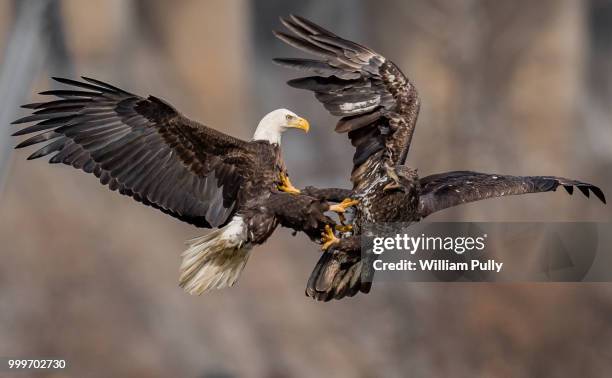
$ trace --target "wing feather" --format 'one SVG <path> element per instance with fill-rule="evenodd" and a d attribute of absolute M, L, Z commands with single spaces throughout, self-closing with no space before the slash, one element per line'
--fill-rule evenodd
<path fill-rule="evenodd" d="M 532 193 L 554 191 L 561 185 L 571 196 L 574 187 L 578 188 L 582 194 L 589 198 L 591 192 L 604 203 L 606 203 L 605 195 L 601 189 L 591 184 L 561 177 L 549 176 L 516 176 L 489 174 L 467 171 L 453 171 L 425 177 L 421 179 L 420 212 L 421 216 L 425 217 L 434 212 L 462 204 L 495 197 Z"/>
<path fill-rule="evenodd" d="M 253 159 L 247 142 L 229 136 L 189 120 L 161 99 L 151 96 L 144 98 L 95 79 L 83 77 L 84 82 L 60 77 L 54 80 L 73 88 L 45 91 L 40 94 L 58 97 L 61 99 L 23 105 L 27 109 L 34 109 L 32 114 L 16 120 L 13 124 L 38 122 L 14 132 L 15 136 L 38 133 L 19 143 L 16 148 L 47 143 L 30 155 L 28 160 L 50 155 L 49 163 L 64 163 L 94 174 L 103 185 L 189 223 L 203 227 L 220 226 L 237 206 L 243 174 Z M 212 191 L 206 183 L 216 183 Z"/>
<path fill-rule="evenodd" d="M 353 160 L 354 166 L 351 178 L 355 188 L 367 184 L 366 177 L 370 177 L 371 168 L 403 164 L 412 138 L 419 109 L 419 98 L 414 86 L 393 63 L 379 54 L 364 46 L 342 38 L 319 26 L 299 16 L 291 15 L 281 19 L 282 24 L 295 35 L 291 35 L 281 32 L 273 32 L 277 37 L 286 43 L 300 50 L 319 56 L 321 60 L 286 58 L 278 58 L 273 61 L 283 66 L 315 73 L 317 76 L 294 79 L 287 83 L 293 87 L 313 91 L 316 97 L 332 115 L 342 117 L 336 126 L 336 132 L 346 132 L 364 128 L 372 131 L 365 134 L 348 134 L 356 150 Z M 363 135 L 370 136 L 376 140 L 363 139 Z"/>

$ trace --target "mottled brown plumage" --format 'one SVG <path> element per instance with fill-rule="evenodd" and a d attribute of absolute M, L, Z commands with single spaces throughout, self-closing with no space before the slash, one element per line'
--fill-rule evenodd
<path fill-rule="evenodd" d="M 200 294 L 210 289 L 231 286 L 237 281 L 253 245 L 263 243 L 279 224 L 305 233 L 318 242 L 322 231 L 334 223 L 324 213 L 330 210 L 330 204 L 351 197 L 359 199 L 352 218 L 353 231 L 343 231 L 341 240 L 322 256 L 308 282 L 306 294 L 320 300 L 338 299 L 370 290 L 373 272 L 361 258 L 360 236 L 365 223 L 415 222 L 436 211 L 464 203 L 506 195 L 551 191 L 562 185 L 571 195 L 574 185 L 586 196 L 592 193 L 605 203 L 601 189 L 587 183 L 551 176 L 522 177 L 485 174 L 466 171 L 450 172 L 419 178 L 415 170 L 405 166 L 420 107 L 416 89 L 395 64 L 368 48 L 344 39 L 300 17 L 292 16 L 281 21 L 294 35 L 275 32 L 278 38 L 299 49 L 318 56 L 321 60 L 286 58 L 274 60 L 279 64 L 312 72 L 316 75 L 289 81 L 290 86 L 313 91 L 317 99 L 334 115 L 341 117 L 334 130 L 347 134 L 355 149 L 351 178 L 353 189 L 320 189 L 309 187 L 300 194 L 289 184 L 279 145 L 281 129 L 277 118 L 273 128 L 258 128 L 252 141 L 239 140 L 186 118 L 166 102 L 153 96 L 145 98 L 91 78 L 80 81 L 55 78 L 72 89 L 47 91 L 40 94 L 56 96 L 54 100 L 23 106 L 34 113 L 13 123 L 38 122 L 18 131 L 15 135 L 37 134 L 20 143 L 17 148 L 43 144 L 29 159 L 51 155 L 49 163 L 63 163 L 95 175 L 103 185 L 197 227 L 220 228 L 192 241 L 183 255 L 180 283 L 189 293 Z M 285 109 L 279 109 L 283 122 L 300 118 Z M 300 119 L 300 126 L 286 126 L 308 129 L 307 121 Z"/>
<path fill-rule="evenodd" d="M 496 175 L 464 171 L 443 173 L 419 179 L 416 171 L 404 165 L 413 135 L 420 106 L 416 89 L 395 64 L 368 48 L 342 38 L 300 17 L 291 16 L 281 21 L 294 35 L 276 32 L 276 36 L 293 47 L 321 57 L 320 61 L 290 58 L 274 59 L 281 65 L 312 72 L 318 75 L 289 81 L 290 86 L 313 91 L 316 97 L 331 114 L 342 117 L 336 126 L 336 132 L 346 132 L 356 150 L 353 159 L 352 190 L 310 188 L 309 194 L 336 201 L 348 196 L 359 199 L 353 220 L 353 233 L 343 238 L 333 247 L 321 256 L 307 284 L 306 294 L 318 300 L 338 299 L 370 290 L 373 272 L 362 259 L 360 237 L 363 226 L 368 223 L 416 222 L 434 212 L 464 203 L 507 195 L 553 191 L 561 184 L 571 195 L 574 185 L 588 197 L 590 191 L 605 203 L 603 192 L 592 184 L 551 176 L 534 176 L 528 177 Z"/>
<path fill-rule="evenodd" d="M 291 80 L 287 83 L 292 87 L 314 91 L 316 97 L 331 114 L 342 117 L 336 126 L 336 132 L 347 133 L 355 150 L 351 179 L 355 190 L 363 190 L 370 182 L 378 177 L 379 168 L 384 164 L 392 166 L 403 163 L 406 157 L 414 130 L 420 107 L 418 95 L 414 86 L 392 62 L 368 48 L 350 41 L 345 40 L 313 23 L 298 16 L 292 15 L 280 20 L 294 35 L 289 35 L 282 32 L 274 32 L 277 37 L 292 46 L 321 57 L 320 61 L 315 60 L 288 58 L 278 58 L 273 60 L 278 64 L 292 68 L 313 72 L 319 75 Z"/>

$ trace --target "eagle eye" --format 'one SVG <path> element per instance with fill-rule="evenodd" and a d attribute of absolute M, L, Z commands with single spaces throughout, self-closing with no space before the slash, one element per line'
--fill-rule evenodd
<path fill-rule="evenodd" d="M 292 115 L 288 114 L 286 116 L 286 120 L 289 121 L 293 119 L 294 117 Z"/>

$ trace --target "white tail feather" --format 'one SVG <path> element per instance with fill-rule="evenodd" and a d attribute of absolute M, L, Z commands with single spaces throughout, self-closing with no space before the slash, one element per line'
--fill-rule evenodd
<path fill-rule="evenodd" d="M 225 227 L 211 232 L 206 235 L 188 241 L 189 248 L 181 254 L 182 259 L 179 284 L 190 294 L 200 295 L 209 290 L 233 286 L 238 279 L 248 259 L 252 247 L 247 243 L 247 236 L 245 224 L 241 217 L 234 217 Z"/>

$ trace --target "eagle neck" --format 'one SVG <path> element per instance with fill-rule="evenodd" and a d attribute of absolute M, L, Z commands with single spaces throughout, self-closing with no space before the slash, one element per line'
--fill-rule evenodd
<path fill-rule="evenodd" d="M 280 146 L 281 142 L 281 131 L 267 127 L 258 126 L 253 136 L 252 141 L 266 141 L 271 144 Z"/>

